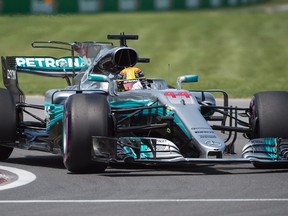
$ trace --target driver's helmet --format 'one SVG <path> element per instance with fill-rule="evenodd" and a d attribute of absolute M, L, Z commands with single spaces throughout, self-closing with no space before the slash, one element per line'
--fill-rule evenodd
<path fill-rule="evenodd" d="M 117 81 L 116 79 L 118 90 L 119 91 L 127 91 L 132 90 L 143 89 L 144 87 L 145 78 L 144 74 L 142 70 L 136 67 L 130 67 L 123 69 L 117 76 Z"/>

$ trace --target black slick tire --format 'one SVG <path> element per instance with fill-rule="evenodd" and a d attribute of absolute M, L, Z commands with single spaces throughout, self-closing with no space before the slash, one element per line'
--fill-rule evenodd
<path fill-rule="evenodd" d="M 16 106 L 14 102 L 13 98 L 7 89 L 0 88 L 0 144 L 6 144 L 6 146 L 0 145 L 0 162 L 9 158 L 13 150 L 13 147 L 11 147 L 7 146 L 8 145 L 15 142 L 16 136 L 17 125 L 16 110 Z"/>
<path fill-rule="evenodd" d="M 251 102 L 250 108 L 251 110 L 251 121 L 253 133 L 252 134 L 252 138 L 264 138 L 268 137 L 281 138 L 288 138 L 288 92 L 284 91 L 270 91 L 266 92 L 262 92 L 255 94 Z"/>
<path fill-rule="evenodd" d="M 91 172 L 95 173 L 104 172 L 108 165 L 107 163 L 93 162 L 91 160 L 92 136 L 110 136 L 112 127 L 111 126 L 110 106 L 105 95 L 97 94 L 76 94 L 69 97 L 65 103 L 63 121 L 63 138 L 64 166 L 70 171 L 76 173 L 84 173 Z"/>

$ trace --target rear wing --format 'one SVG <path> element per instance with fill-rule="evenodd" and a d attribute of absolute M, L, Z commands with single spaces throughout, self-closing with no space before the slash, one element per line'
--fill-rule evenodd
<path fill-rule="evenodd" d="M 18 84 L 18 73 L 26 73 L 30 74 L 46 76 L 51 77 L 61 77 L 66 79 L 68 85 L 71 85 L 70 78 L 74 77 L 82 70 L 86 67 L 83 59 L 79 57 L 65 57 L 57 58 L 46 56 L 2 56 L 1 58 L 2 68 L 3 82 L 6 88 L 11 92 L 14 97 L 15 102 L 22 102 L 25 100 L 24 95 Z M 74 58 L 74 64 L 72 63 Z"/>
<path fill-rule="evenodd" d="M 74 57 L 74 65 L 72 57 L 65 57 L 57 58 L 46 56 L 2 56 L 1 61 L 2 59 L 2 65 L 5 65 L 4 72 L 5 74 L 5 69 L 10 71 L 13 70 L 17 72 L 27 73 L 36 75 L 40 75 L 54 77 L 63 77 L 67 76 L 72 77 L 76 75 L 80 71 L 86 67 L 83 59 L 79 57 Z"/>
<path fill-rule="evenodd" d="M 16 103 L 25 101 L 25 97 L 23 92 L 19 87 L 18 82 L 18 78 L 17 74 L 20 72 L 38 75 L 53 77 L 61 77 L 66 79 L 68 85 L 71 85 L 70 77 L 73 83 L 73 77 L 84 67 L 83 61 L 79 57 L 75 57 L 74 53 L 73 43 L 69 43 L 57 41 L 36 41 L 31 44 L 33 48 L 44 48 L 64 50 L 71 52 L 71 57 L 56 58 L 47 56 L 2 56 L 1 58 L 2 68 L 3 82 L 5 86 L 13 96 Z"/>

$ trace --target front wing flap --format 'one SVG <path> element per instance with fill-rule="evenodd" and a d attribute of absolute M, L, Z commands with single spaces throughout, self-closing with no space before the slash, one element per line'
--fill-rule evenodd
<path fill-rule="evenodd" d="M 250 140 L 244 147 L 242 151 L 242 157 L 245 158 L 253 159 L 258 160 L 279 161 L 284 161 L 288 160 L 288 139 L 272 138 L 262 138 L 258 139 Z"/>

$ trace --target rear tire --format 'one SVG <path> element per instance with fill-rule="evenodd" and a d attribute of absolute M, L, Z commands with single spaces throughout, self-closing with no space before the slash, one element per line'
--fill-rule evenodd
<path fill-rule="evenodd" d="M 268 92 L 262 92 L 255 94 L 252 99 L 250 107 L 251 111 L 251 122 L 253 131 L 252 134 L 252 138 L 264 138 L 268 137 L 281 138 L 287 138 L 288 136 L 288 92 L 284 91 L 270 91 Z"/>
<path fill-rule="evenodd" d="M 13 98 L 7 89 L 0 88 L 0 144 L 9 144 L 14 143 L 16 138 L 17 123 L 16 112 L 16 106 L 14 102 Z M 13 147 L 2 146 L 0 145 L 0 162 L 9 158 L 13 150 Z"/>
<path fill-rule="evenodd" d="M 68 98 L 65 104 L 63 121 L 63 142 L 64 160 L 64 164 L 69 171 L 76 173 L 99 172 L 104 172 L 108 165 L 107 163 L 93 162 L 91 160 L 92 136 L 104 136 L 108 137 L 111 135 L 112 123 L 110 113 L 110 107 L 106 96 L 98 94 L 75 94 Z"/>

